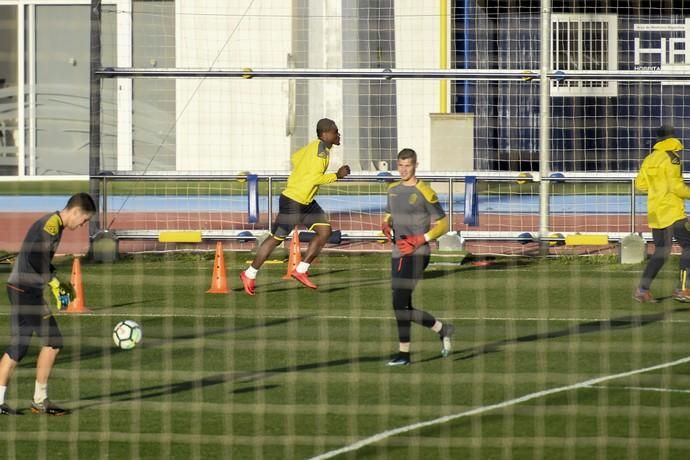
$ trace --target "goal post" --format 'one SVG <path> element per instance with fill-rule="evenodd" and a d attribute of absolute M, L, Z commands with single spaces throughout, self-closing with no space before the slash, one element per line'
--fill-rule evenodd
<path fill-rule="evenodd" d="M 644 207 L 644 197 L 633 192 L 634 174 L 554 174 L 543 179 L 537 174 L 465 171 L 429 174 L 421 172 L 418 177 L 431 185 L 450 219 L 450 230 L 457 233 L 473 252 L 534 253 L 534 246 L 526 244 L 541 241 L 548 243 L 550 253 L 562 251 L 562 243 L 578 240 L 581 247 L 587 235 L 606 235 L 612 243 L 630 233 L 644 231 L 643 220 L 639 213 Z M 234 249 L 247 249 L 257 237 L 268 232 L 278 208 L 278 198 L 286 183 L 288 175 L 280 172 L 244 174 L 235 172 L 177 173 L 150 172 L 146 174 L 110 174 L 99 177 L 103 207 L 101 214 L 105 229 L 124 241 L 122 247 L 174 249 L 173 240 L 160 241 L 160 232 L 196 232 L 203 241 L 227 240 Z M 394 174 L 377 172 L 358 172 L 347 178 L 322 187 L 316 199 L 329 215 L 334 230 L 340 230 L 344 244 L 340 249 L 385 250 L 380 227 L 385 210 L 388 185 L 397 179 Z M 542 181 L 550 184 L 548 235 L 540 236 L 540 190 Z"/>
<path fill-rule="evenodd" d="M 348 163 L 355 175 L 395 174 L 395 156 L 402 147 L 418 151 L 420 176 L 447 175 L 454 184 L 449 191 L 445 179 L 433 184 L 449 195 L 449 211 L 457 211 L 465 177 L 477 176 L 479 226 L 457 228 L 469 239 L 516 238 L 524 232 L 546 241 L 553 234 L 604 232 L 615 238 L 623 232 L 645 231 L 643 198 L 635 194 L 630 179 L 653 144 L 655 127 L 671 119 L 684 134 L 687 122 L 682 109 L 690 97 L 679 37 L 687 27 L 664 8 L 644 12 L 594 7 L 576 13 L 556 6 L 549 15 L 531 5 L 508 7 L 498 3 L 481 8 L 471 2 L 449 2 L 442 12 L 437 2 L 391 1 L 363 3 L 303 0 L 288 2 L 269 0 L 258 2 L 93 2 L 101 7 L 99 41 L 94 47 L 92 115 L 91 174 L 95 185 L 103 174 L 151 176 L 156 171 L 192 178 L 209 172 L 221 176 L 251 173 L 259 176 L 259 189 L 271 189 L 268 208 L 279 191 L 280 177 L 289 174 L 290 154 L 315 137 L 314 125 L 321 116 L 335 119 L 343 135 L 342 144 L 332 150 L 331 169 Z M 241 196 L 243 184 L 212 180 L 205 192 L 172 180 L 155 183 L 177 198 L 219 194 Z M 375 230 L 376 211 L 367 216 L 343 206 L 346 212 L 333 208 L 337 220 L 349 215 L 355 222 L 337 222 L 355 235 Z M 341 195 L 380 200 L 381 192 L 372 179 Z M 468 120 L 461 132 L 441 125 L 439 116 Z M 232 225 L 222 230 L 252 231 L 232 216 Z M 505 174 L 506 182 L 481 180 L 481 175 Z M 443 87 L 448 88 L 447 113 L 439 107 Z M 336 187 L 323 187 L 323 199 L 329 203 Z M 577 211 L 558 208 L 570 199 Z M 127 82 L 128 101 L 117 82 Z M 552 174 L 562 174 L 565 184 L 550 179 Z M 529 174 L 529 185 L 521 184 L 520 174 Z M 496 203 L 511 212 L 495 211 L 490 207 Z M 531 216 L 536 206 L 537 226 Z"/>

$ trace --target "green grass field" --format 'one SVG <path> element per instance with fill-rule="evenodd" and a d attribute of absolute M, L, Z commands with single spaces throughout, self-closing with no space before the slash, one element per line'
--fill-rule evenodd
<path fill-rule="evenodd" d="M 432 265 L 415 293 L 415 304 L 458 326 L 452 356 L 440 359 L 438 336 L 418 326 L 413 327 L 413 366 L 389 369 L 385 364 L 398 345 L 391 305 L 387 255 L 324 255 L 310 272 L 319 289 L 313 292 L 282 278 L 285 264 L 266 265 L 259 277 L 255 298 L 240 292 L 237 273 L 251 255 L 226 252 L 227 277 L 235 292 L 227 295 L 206 294 L 211 278 L 212 256 L 141 256 L 110 264 L 82 263 L 86 303 L 94 315 L 58 315 L 66 343 L 51 380 L 50 397 L 74 411 L 60 419 L 33 415 L 27 410 L 33 387 L 36 347 L 23 362 L 8 388 L 7 402 L 25 411 L 25 416 L 0 418 L 0 458 L 257 458 L 278 459 L 315 457 L 342 448 L 353 448 L 336 458 L 455 459 L 613 459 L 686 458 L 690 448 L 690 340 L 688 307 L 667 298 L 655 305 L 639 305 L 630 298 L 642 266 L 624 266 L 604 257 L 549 260 L 508 259 L 484 268 L 466 265 Z M 129 317 L 143 324 L 144 341 L 132 351 L 115 350 L 109 335 L 116 322 Z M 671 294 L 677 261 L 672 259 L 652 287 L 658 296 Z M 0 295 L 0 335 L 5 345 L 8 338 L 7 298 Z M 69 274 L 71 260 L 63 259 L 56 264 L 63 274 Z M 6 280 L 10 265 L 2 264 L 0 272 Z"/>

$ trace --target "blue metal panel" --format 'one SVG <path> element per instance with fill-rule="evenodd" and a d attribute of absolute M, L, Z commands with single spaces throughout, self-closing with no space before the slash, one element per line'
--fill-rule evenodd
<path fill-rule="evenodd" d="M 248 222 L 253 224 L 259 222 L 259 203 L 258 180 L 258 176 L 255 174 L 248 174 L 247 177 L 248 194 L 247 195 L 248 201 L 247 206 Z"/>

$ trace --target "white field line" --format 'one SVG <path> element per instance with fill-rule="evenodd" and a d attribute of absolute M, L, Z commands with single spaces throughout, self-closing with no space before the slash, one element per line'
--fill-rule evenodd
<path fill-rule="evenodd" d="M 382 315 L 378 316 L 370 315 L 334 315 L 312 314 L 307 312 L 303 315 L 266 314 L 262 315 L 253 313 L 229 313 L 225 314 L 213 313 L 176 313 L 154 312 L 141 313 L 127 312 L 99 312 L 96 306 L 90 313 L 54 313 L 56 317 L 84 316 L 105 317 L 120 317 L 124 315 L 135 317 L 188 318 L 224 318 L 229 317 L 245 319 L 279 319 L 303 317 L 305 319 L 334 320 L 380 320 L 389 321 L 393 316 Z M 446 320 L 467 321 L 476 321 L 517 322 L 521 321 L 530 322 L 548 321 L 559 322 L 586 322 L 609 321 L 617 319 L 610 317 L 606 318 L 592 317 L 496 317 L 474 316 L 447 316 Z M 661 319 L 654 322 L 665 323 L 690 323 L 690 318 L 684 319 Z M 0 311 L 0 317 L 10 315 L 10 311 Z"/>
<path fill-rule="evenodd" d="M 451 421 L 522 403 L 547 396 L 572 390 L 595 386 L 607 381 L 684 364 L 690 362 L 690 356 L 673 361 L 636 370 L 594 378 L 573 384 L 532 393 L 513 399 L 490 405 L 480 407 L 470 410 L 404 426 L 379 433 L 338 449 L 329 451 L 312 458 L 312 460 L 319 460 L 331 458 L 341 454 L 357 450 L 361 448 L 381 441 L 388 438 L 401 434 L 435 425 L 441 424 Z"/>
<path fill-rule="evenodd" d="M 610 389 L 632 391 L 644 391 L 666 393 L 677 393 L 690 394 L 690 390 L 686 390 L 667 388 L 644 387 L 632 386 L 617 386 L 595 385 L 590 385 L 589 388 L 598 389 Z"/>

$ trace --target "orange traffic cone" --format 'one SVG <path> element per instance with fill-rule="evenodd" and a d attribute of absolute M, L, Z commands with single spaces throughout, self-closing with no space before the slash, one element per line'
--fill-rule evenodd
<path fill-rule="evenodd" d="M 297 266 L 302 260 L 301 256 L 298 227 L 295 227 L 289 249 L 289 254 L 287 272 L 281 279 L 291 279 L 292 272 L 296 269 Z"/>
<path fill-rule="evenodd" d="M 73 261 L 73 264 L 70 281 L 75 291 L 75 297 L 69 304 L 65 312 L 68 313 L 89 313 L 92 311 L 85 307 L 85 301 L 82 281 L 82 277 L 80 259 L 75 257 Z"/>
<path fill-rule="evenodd" d="M 229 293 L 227 282 L 222 243 L 217 241 L 214 262 L 214 267 L 212 277 L 212 281 L 210 289 L 206 291 L 207 293 L 220 294 Z"/>

